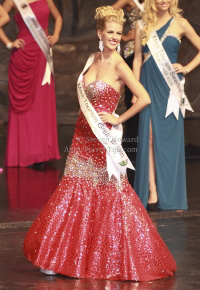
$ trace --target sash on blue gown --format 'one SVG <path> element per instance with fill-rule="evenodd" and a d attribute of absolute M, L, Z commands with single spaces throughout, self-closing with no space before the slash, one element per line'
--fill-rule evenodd
<path fill-rule="evenodd" d="M 152 125 L 154 144 L 154 155 L 156 167 L 156 184 L 158 195 L 158 207 L 162 209 L 187 209 L 186 179 L 185 166 L 184 135 L 184 120 L 181 113 L 178 121 L 173 114 L 165 118 L 168 99 L 170 90 L 152 56 L 143 64 L 141 75 L 141 82 L 149 94 L 151 99 L 151 104 L 140 112 L 138 142 L 138 147 L 136 161 L 136 169 L 134 187 L 144 206 L 147 207 L 149 192 L 149 142 L 150 120 L 152 121 Z M 168 33 L 168 29 L 173 22 L 173 18 L 157 31 L 158 36 L 163 42 L 163 46 L 171 62 L 177 63 L 178 52 L 180 45 L 180 41 L 174 36 Z M 143 49 L 143 53 L 149 53 L 147 45 Z M 180 73 L 178 78 L 183 79 Z"/>

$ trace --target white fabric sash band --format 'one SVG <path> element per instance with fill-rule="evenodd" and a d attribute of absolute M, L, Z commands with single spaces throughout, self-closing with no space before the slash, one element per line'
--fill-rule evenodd
<path fill-rule="evenodd" d="M 185 94 L 184 89 L 184 78 L 181 82 L 172 65 L 158 36 L 155 30 L 150 33 L 150 37 L 147 44 L 154 59 L 165 80 L 168 85 L 170 89 L 170 93 L 168 101 L 166 113 L 165 117 L 168 117 L 173 112 L 175 116 L 178 121 L 179 115 L 179 107 L 184 118 L 185 116 L 185 111 L 186 109 L 190 111 L 194 112 Z"/>
<path fill-rule="evenodd" d="M 97 138 L 103 145 L 107 151 L 106 157 L 108 174 L 110 179 L 113 174 L 117 179 L 120 183 L 120 173 L 125 177 L 127 167 L 128 168 L 135 170 L 131 162 L 121 146 L 122 130 L 122 125 L 117 126 L 113 126 L 111 130 L 108 129 L 99 116 L 88 99 L 85 93 L 83 86 L 83 75 L 86 70 L 90 67 L 94 60 L 94 54 L 89 58 L 83 71 L 79 77 L 77 85 L 77 89 L 79 102 L 81 109 L 85 117 L 93 132 Z"/>
<path fill-rule="evenodd" d="M 51 73 L 53 74 L 53 63 L 52 54 L 50 50 L 50 46 L 48 40 L 48 39 L 44 31 L 40 25 L 35 15 L 30 6 L 26 1 L 27 0 L 13 0 L 18 9 L 20 13 L 22 18 L 33 37 L 44 54 L 46 58 L 47 61 L 46 68 L 43 80 L 42 85 L 49 83 L 50 85 Z"/>
<path fill-rule="evenodd" d="M 133 1 L 142 12 L 144 11 L 144 3 L 141 3 L 137 0 L 133 0 Z"/>

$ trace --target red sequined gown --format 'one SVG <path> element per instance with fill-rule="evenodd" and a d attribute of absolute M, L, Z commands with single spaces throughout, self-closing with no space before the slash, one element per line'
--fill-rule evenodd
<path fill-rule="evenodd" d="M 156 230 L 151 220 L 136 194 L 128 182 L 127 178 L 122 177 L 121 186 L 113 176 L 109 182 L 106 166 L 106 151 L 103 146 L 97 139 L 90 128 L 82 112 L 81 111 L 77 120 L 75 132 L 63 177 L 58 187 L 29 230 L 24 243 L 24 254 L 33 264 L 41 268 L 50 270 L 68 276 L 82 278 L 146 281 L 172 276 L 176 270 L 176 264 L 170 252 Z M 88 98 L 97 112 L 104 111 L 111 113 L 116 109 L 120 96 L 111 86 L 102 81 L 96 81 L 84 88 Z"/>

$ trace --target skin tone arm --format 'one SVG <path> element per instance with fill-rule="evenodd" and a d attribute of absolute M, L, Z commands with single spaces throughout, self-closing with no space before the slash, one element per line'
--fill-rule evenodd
<path fill-rule="evenodd" d="M 58 41 L 60 32 L 62 27 L 62 18 L 54 4 L 52 0 L 47 0 L 50 11 L 53 16 L 55 20 L 55 25 L 54 32 L 53 36 L 49 36 L 48 38 L 50 46 L 51 45 L 55 44 Z M 8 13 L 14 8 L 15 8 L 13 0 L 5 0 L 4 4 L 3 2 L 3 7 L 6 11 Z M 24 40 L 22 39 L 17 39 L 13 42 L 12 43 L 12 48 L 23 49 L 25 44 Z M 0 35 L 2 42 L 6 45 L 12 41 L 5 35 L 5 34 L 1 28 L 0 30 Z"/>
<path fill-rule="evenodd" d="M 118 9 L 123 8 L 131 2 L 133 1 L 131 0 L 132 1 L 128 0 L 119 0 L 115 2 L 112 6 L 113 8 L 117 10 Z"/>
<path fill-rule="evenodd" d="M 58 40 L 60 35 L 60 32 L 62 28 L 62 18 L 59 12 L 54 4 L 52 0 L 47 0 L 48 4 L 48 6 L 53 17 L 55 21 L 54 30 L 54 34 L 52 36 L 48 36 L 49 43 L 51 46 L 55 44 Z"/>
<path fill-rule="evenodd" d="M 14 8 L 14 5 L 13 0 L 5 0 L 2 6 L 9 15 L 10 11 Z M 12 43 L 12 48 L 17 48 L 17 49 L 21 48 L 23 49 L 25 43 L 23 39 L 17 39 L 13 42 Z M 0 36 L 2 41 L 6 46 L 9 43 L 11 43 L 11 40 L 7 37 L 2 29 L 0 29 Z"/>
<path fill-rule="evenodd" d="M 197 34 L 193 28 L 186 19 L 182 18 L 180 21 L 180 27 L 182 31 L 182 36 L 186 36 L 190 41 L 197 49 L 199 52 L 196 56 L 189 64 L 184 67 L 180 64 L 173 64 L 173 66 L 176 72 L 185 74 L 191 71 L 197 67 L 200 63 L 200 38 Z"/>
<path fill-rule="evenodd" d="M 142 66 L 142 52 L 141 35 L 141 31 L 138 23 L 136 24 L 135 37 L 135 42 L 134 53 L 133 68 L 133 72 L 137 80 L 140 81 L 140 74 Z M 135 104 L 137 100 L 137 96 L 134 95 L 131 102 L 133 103 L 131 104 Z"/>
<path fill-rule="evenodd" d="M 104 123 L 105 122 L 109 123 L 113 125 L 118 125 L 124 122 L 129 119 L 135 115 L 145 107 L 151 103 L 150 98 L 148 94 L 141 84 L 136 79 L 132 71 L 124 61 L 120 61 L 116 68 L 116 71 L 118 75 L 119 79 L 121 79 L 128 87 L 132 92 L 132 93 L 136 95 L 138 99 L 136 103 L 118 118 L 117 118 L 110 114 L 109 113 L 101 112 L 100 111 L 99 115 Z"/>
<path fill-rule="evenodd" d="M 133 65 L 133 72 L 135 76 L 138 81 L 140 80 L 140 74 L 142 66 L 142 50 L 141 37 L 141 33 L 140 28 L 138 23 L 136 24 L 135 37 L 135 45 Z"/>
<path fill-rule="evenodd" d="M 10 18 L 6 11 L 5 11 L 1 5 L 0 6 L 0 27 L 4 26 L 5 24 L 9 22 Z"/>

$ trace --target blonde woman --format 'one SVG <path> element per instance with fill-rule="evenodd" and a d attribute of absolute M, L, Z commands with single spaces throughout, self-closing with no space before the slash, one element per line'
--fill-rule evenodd
<path fill-rule="evenodd" d="M 151 100 L 151 104 L 140 113 L 138 143 L 138 151 L 136 161 L 135 189 L 145 207 L 152 209 L 160 208 L 163 209 L 187 209 L 186 183 L 185 168 L 184 141 L 184 121 L 183 116 L 179 108 L 185 103 L 183 97 L 183 104 L 178 103 L 178 110 L 168 115 L 167 111 L 172 112 L 170 101 L 168 104 L 169 95 L 174 92 L 167 83 L 167 78 L 160 70 L 152 53 L 157 52 L 156 45 L 149 49 L 150 41 L 150 32 L 156 31 L 166 54 L 169 59 L 168 67 L 173 67 L 178 76 L 172 72 L 171 75 L 176 75 L 179 83 L 183 79 L 183 75 L 189 73 L 200 64 L 200 53 L 187 65 L 184 67 L 176 61 L 182 37 L 184 36 L 200 51 L 200 38 L 186 19 L 181 16 L 181 11 L 178 7 L 178 0 L 146 0 L 143 15 L 142 22 L 138 23 L 136 28 L 135 55 L 133 66 L 134 73 L 136 77 L 146 89 L 150 96 Z M 141 63 L 144 55 L 144 64 Z M 159 51 L 157 55 L 163 56 Z M 161 61 L 161 67 L 165 61 Z M 172 79 L 172 84 L 176 84 Z M 138 99 L 134 98 L 133 102 Z M 175 106 L 177 101 L 175 100 Z"/>
<path fill-rule="evenodd" d="M 124 160 L 118 164 L 113 156 L 125 155 L 122 149 L 118 143 L 116 155 L 114 153 L 112 144 L 116 144 L 113 137 L 109 150 L 106 150 L 106 138 L 113 132 L 110 125 L 102 122 L 118 125 L 125 121 L 150 103 L 149 96 L 141 85 L 135 78 L 131 70 L 121 57 L 116 51 L 120 43 L 124 20 L 123 10 L 115 10 L 109 6 L 97 8 L 96 15 L 100 52 L 91 56 L 78 80 L 77 88 L 81 111 L 77 120 L 75 132 L 67 162 L 64 175 L 57 189 L 29 230 L 24 243 L 24 252 L 26 257 L 35 265 L 41 268 L 43 273 L 50 274 L 59 273 L 70 277 L 101 279 L 146 281 L 173 276 L 176 269 L 176 264 L 171 254 L 158 234 L 142 204 L 125 176 L 120 177 L 118 169 L 124 167 L 129 160 Z M 138 98 L 137 104 L 132 107 L 118 118 L 112 114 L 117 106 L 124 83 L 125 83 Z M 112 157 L 112 166 L 110 179 L 108 172 L 108 162 L 110 153 Z M 104 138 L 100 137 L 105 134 Z"/>

